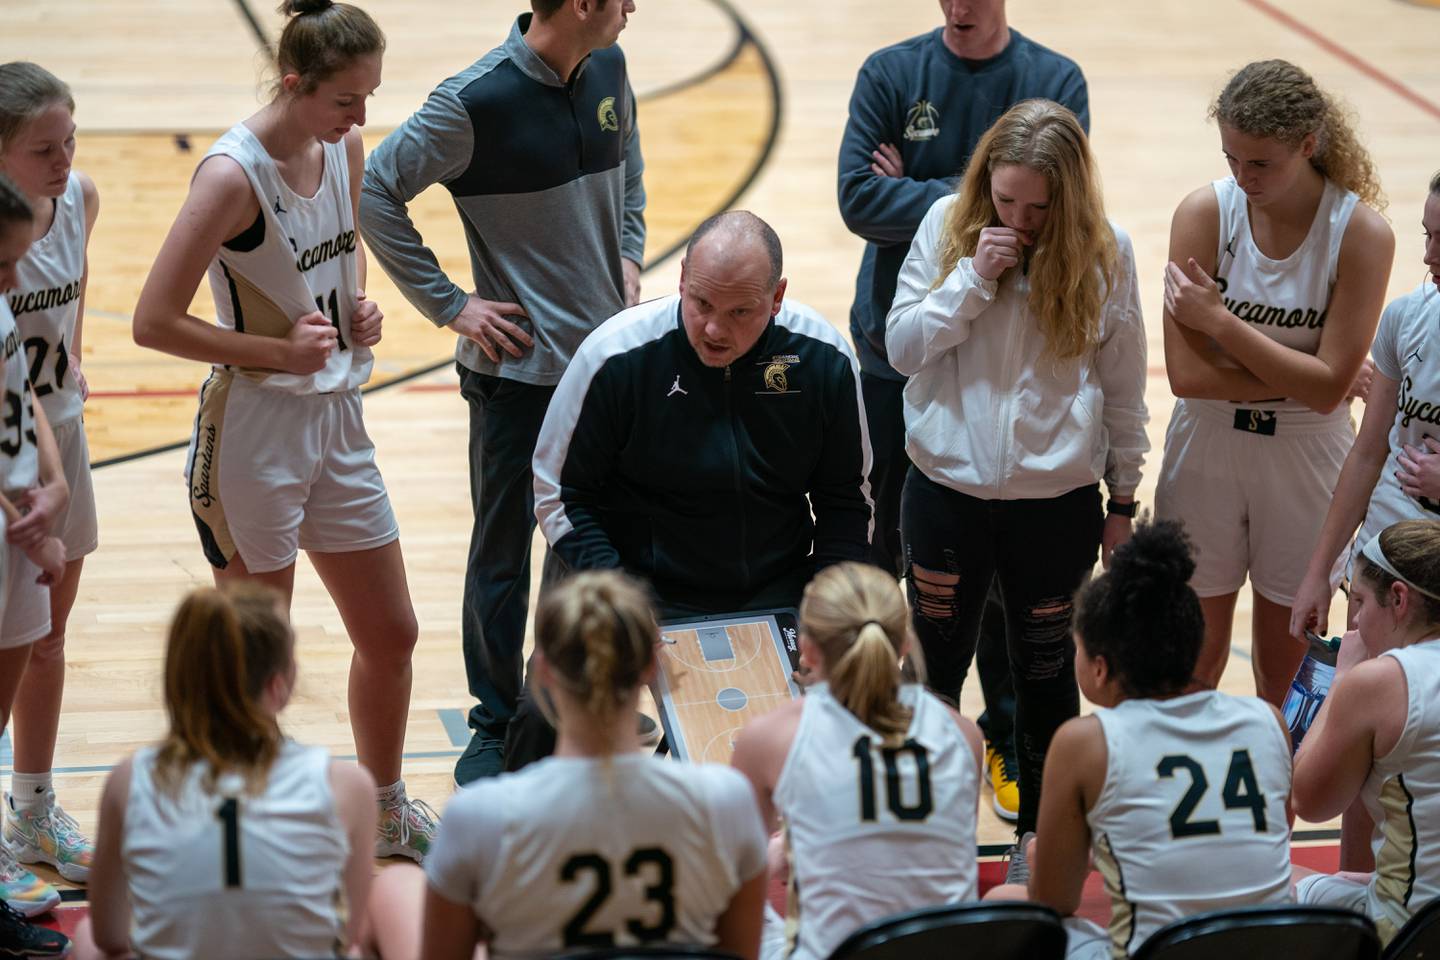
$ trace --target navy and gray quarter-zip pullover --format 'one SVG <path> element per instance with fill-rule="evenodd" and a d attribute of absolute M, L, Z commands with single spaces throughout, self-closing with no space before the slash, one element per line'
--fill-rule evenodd
<path fill-rule="evenodd" d="M 865 560 L 872 531 L 872 509 L 868 481 L 870 454 L 855 356 L 839 332 L 810 308 L 787 300 L 751 350 L 724 369 L 704 366 L 686 337 L 678 295 L 632 307 L 609 320 L 585 341 L 559 384 L 542 427 L 534 461 L 536 514 L 549 543 L 574 570 L 621 567 L 650 580 L 662 601 L 724 611 L 770 581 L 844 560 Z"/>
<path fill-rule="evenodd" d="M 540 385 L 555 384 L 581 342 L 600 322 L 624 308 L 622 258 L 642 263 L 645 240 L 643 170 L 635 108 L 623 53 L 615 46 L 594 51 L 567 80 L 557 76 L 524 41 L 532 14 L 518 17 L 505 43 L 435 89 L 425 103 L 374 150 L 368 159 L 360 207 L 360 229 L 373 254 L 409 301 L 438 327 L 450 323 L 464 306 L 469 292 L 448 278 L 407 214 L 406 205 L 431 184 L 442 183 L 452 196 L 468 240 L 475 294 L 486 300 L 519 303 L 529 318 L 512 318 L 532 335 L 535 345 L 520 357 L 491 362 L 470 339 L 459 339 L 456 360 L 475 372 Z"/>
<path fill-rule="evenodd" d="M 1012 106 L 1028 97 L 1054 100 L 1074 111 L 1083 127 L 1089 129 L 1088 90 L 1082 71 L 1072 60 L 1033 41 L 1012 28 L 1008 45 L 997 55 L 984 61 L 964 60 L 945 47 L 943 27 L 877 51 L 866 60 L 856 79 L 839 154 L 838 197 L 842 217 L 850 230 L 867 241 L 857 277 L 849 328 L 863 369 L 868 374 L 894 380 L 906 379 L 889 365 L 885 347 L 885 321 L 896 291 L 896 280 L 918 226 L 933 203 L 953 191 L 979 138 Z M 903 176 L 889 178 L 871 171 L 872 153 L 883 142 L 897 147 L 903 159 Z"/>

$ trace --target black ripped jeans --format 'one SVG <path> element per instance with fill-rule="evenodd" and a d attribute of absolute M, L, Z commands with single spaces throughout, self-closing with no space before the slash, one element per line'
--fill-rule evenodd
<path fill-rule="evenodd" d="M 981 621 L 992 579 L 997 583 L 1005 615 L 1008 652 L 1016 696 L 1015 741 L 1019 764 L 1020 806 L 1017 833 L 1035 830 L 1045 753 L 1057 728 L 1079 712 L 1079 695 L 1074 674 L 1074 647 L 1071 631 L 1072 596 L 1096 563 L 1104 520 L 1098 484 L 1079 488 L 1054 498 L 1023 500 L 982 500 L 939 485 L 913 466 L 905 481 L 901 505 L 901 530 L 909 568 L 907 586 L 914 625 L 926 662 L 928 684 L 937 694 L 957 702 L 979 638 Z"/>

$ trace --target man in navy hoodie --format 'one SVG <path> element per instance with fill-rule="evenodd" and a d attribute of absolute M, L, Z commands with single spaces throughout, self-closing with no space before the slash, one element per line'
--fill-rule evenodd
<path fill-rule="evenodd" d="M 859 362 L 873 460 L 871 483 L 876 515 L 871 561 L 902 576 L 905 571 L 898 522 L 901 491 L 910 464 L 905 448 L 902 396 L 905 379 L 889 365 L 884 344 L 885 320 L 895 293 L 897 276 L 921 220 L 934 202 L 952 192 L 979 138 L 1013 104 L 1029 98 L 1047 98 L 1067 106 L 1089 130 L 1088 89 L 1082 72 L 1073 61 L 1031 40 L 1007 25 L 1004 0 L 939 0 L 945 23 L 935 30 L 879 50 L 867 59 L 857 77 L 839 157 L 838 195 L 841 214 L 850 230 L 867 241 L 857 278 L 849 325 Z M 980 720 L 987 736 L 986 770 L 995 790 L 995 812 L 1013 821 L 1019 811 L 1013 741 L 1013 698 L 1000 609 L 993 601 L 986 613 L 976 660 L 988 711 Z"/>

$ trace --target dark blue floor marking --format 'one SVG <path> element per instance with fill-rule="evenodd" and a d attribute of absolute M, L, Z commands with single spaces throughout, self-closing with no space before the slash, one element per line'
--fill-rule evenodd
<path fill-rule="evenodd" d="M 471 732 L 468 726 L 466 711 L 458 709 L 442 709 L 437 711 L 440 720 L 453 746 L 461 748 L 468 746 L 471 736 Z"/>

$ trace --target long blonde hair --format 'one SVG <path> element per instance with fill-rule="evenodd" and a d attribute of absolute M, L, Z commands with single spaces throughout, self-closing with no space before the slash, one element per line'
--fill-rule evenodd
<path fill-rule="evenodd" d="M 181 603 L 170 625 L 164 665 L 164 694 L 170 727 L 158 750 L 154 775 L 161 790 L 175 795 L 192 764 L 203 761 L 207 767 L 203 782 L 212 787 L 222 773 L 241 774 L 250 793 L 260 792 L 283 739 L 277 721 L 260 703 L 266 686 L 274 675 L 289 669 L 293 662 L 293 633 L 281 610 L 279 593 L 258 584 L 238 583 L 223 591 L 208 587 L 195 590 Z"/>
<path fill-rule="evenodd" d="M 909 609 L 893 578 L 874 566 L 847 561 L 824 569 L 806 587 L 800 609 L 801 632 L 820 650 L 831 694 L 865 725 L 889 738 L 899 738 L 909 727 L 912 712 L 897 697 L 902 677 L 898 660 L 909 645 L 912 658 L 919 652 L 915 644 L 907 644 L 911 637 Z"/>
<path fill-rule="evenodd" d="M 1249 136 L 1272 139 L 1295 149 L 1308 135 L 1314 134 L 1317 142 L 1309 163 L 1324 176 L 1357 196 L 1376 211 L 1383 211 L 1386 205 L 1374 163 L 1354 131 L 1349 110 L 1320 88 L 1308 73 L 1288 61 L 1277 59 L 1251 62 L 1234 74 L 1210 107 L 1208 117 Z"/>
<path fill-rule="evenodd" d="M 655 647 L 659 636 L 652 604 L 645 588 L 636 580 L 615 570 L 578 572 L 545 593 L 536 611 L 535 640 L 559 686 L 576 699 L 592 720 L 601 725 L 610 723 L 634 696 L 655 659 Z"/>
<path fill-rule="evenodd" d="M 1050 190 L 1049 216 L 1037 238 L 1028 273 L 1030 288 L 1028 304 L 1044 336 L 1049 355 L 1062 361 L 1080 357 L 1099 342 L 1102 307 L 1114 284 L 1118 262 L 1117 244 L 1105 215 L 1098 176 L 1083 128 L 1071 110 L 1051 101 L 1033 98 L 1014 105 L 980 139 L 957 191 L 958 196 L 946 215 L 936 286 L 950 274 L 961 257 L 974 257 L 982 230 L 1000 224 L 991 191 L 991 175 L 999 166 L 1020 165 L 1044 175 Z"/>

